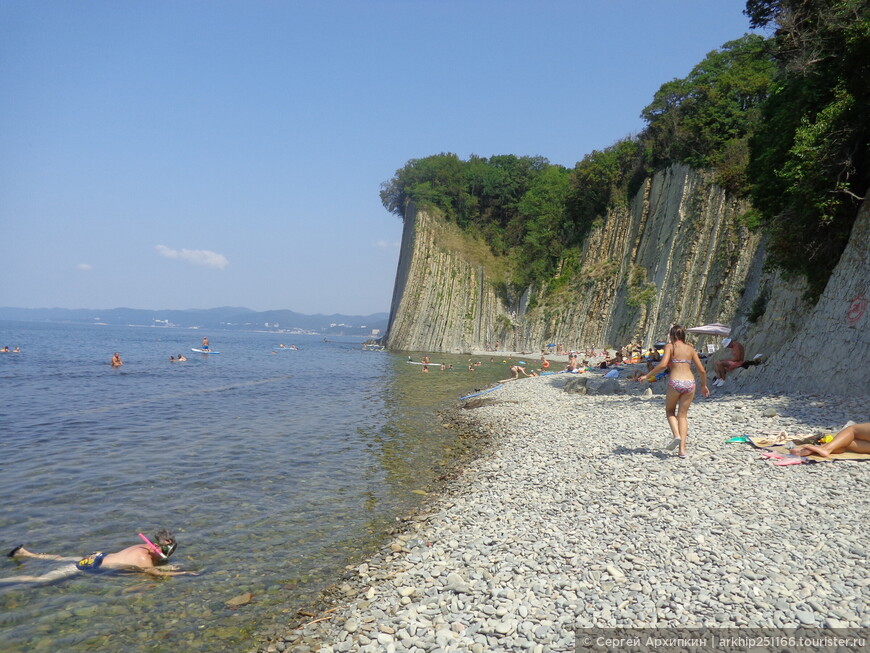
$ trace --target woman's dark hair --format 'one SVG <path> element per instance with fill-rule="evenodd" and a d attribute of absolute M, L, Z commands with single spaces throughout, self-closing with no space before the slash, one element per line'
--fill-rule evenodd
<path fill-rule="evenodd" d="M 686 337 L 686 333 L 685 328 L 679 325 L 675 324 L 669 329 L 669 337 L 672 342 L 682 341 L 685 342 Z"/>

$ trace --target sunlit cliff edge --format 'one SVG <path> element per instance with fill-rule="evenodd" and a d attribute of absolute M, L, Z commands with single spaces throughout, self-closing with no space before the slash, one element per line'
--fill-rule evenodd
<path fill-rule="evenodd" d="M 763 352 L 769 359 L 765 365 L 736 373 L 732 385 L 735 389 L 814 392 L 859 395 L 870 393 L 870 384 L 861 371 L 870 355 L 870 319 L 866 314 L 870 282 L 870 210 L 864 202 L 849 244 L 818 303 L 806 304 L 801 285 L 763 271 L 764 247 L 761 236 L 743 226 L 738 219 L 750 206 L 733 198 L 712 182 L 709 174 L 676 164 L 646 180 L 628 206 L 613 209 L 591 232 L 584 246 L 581 271 L 541 287 L 529 287 L 519 296 L 507 290 L 505 261 L 493 256 L 487 247 L 434 213 L 408 205 L 386 341 L 392 351 L 463 352 L 497 346 L 503 350 L 537 352 L 550 342 L 571 349 L 617 347 L 639 339 L 645 346 L 664 337 L 672 322 L 693 326 L 717 321 L 732 325 L 734 336 L 746 344 L 748 356 Z"/>

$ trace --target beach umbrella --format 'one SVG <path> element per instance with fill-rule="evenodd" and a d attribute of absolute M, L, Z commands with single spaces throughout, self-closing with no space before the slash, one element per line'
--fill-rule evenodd
<path fill-rule="evenodd" d="M 699 334 L 719 336 L 728 336 L 732 330 L 729 326 L 719 323 L 712 323 L 705 325 L 686 329 L 687 332 Z"/>

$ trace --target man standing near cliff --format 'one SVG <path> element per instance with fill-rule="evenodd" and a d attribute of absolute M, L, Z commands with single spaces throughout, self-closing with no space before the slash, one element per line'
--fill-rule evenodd
<path fill-rule="evenodd" d="M 731 350 L 731 359 L 714 360 L 714 367 L 717 377 L 711 384 L 718 387 L 724 385 L 728 372 L 742 366 L 744 362 L 745 352 L 744 346 L 737 341 L 730 338 L 723 339 L 723 346 Z"/>

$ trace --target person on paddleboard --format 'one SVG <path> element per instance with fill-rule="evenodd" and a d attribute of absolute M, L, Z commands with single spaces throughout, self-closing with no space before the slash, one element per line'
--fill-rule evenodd
<path fill-rule="evenodd" d="M 29 583 L 44 584 L 60 580 L 82 572 L 92 573 L 110 570 L 145 573 L 153 576 L 198 575 L 194 572 L 182 571 L 171 565 L 164 566 L 177 547 L 176 539 L 169 531 L 162 529 L 150 539 L 141 533 L 138 534 L 142 542 L 113 553 L 96 552 L 84 558 L 68 557 L 52 554 L 30 552 L 21 545 L 16 547 L 6 555 L 12 559 L 31 558 L 74 562 L 75 564 L 63 566 L 40 576 L 29 576 L 25 575 L 0 578 L 0 583 Z"/>
<path fill-rule="evenodd" d="M 202 342 L 201 349 L 205 351 L 209 351 L 209 342 L 207 337 L 203 337 Z"/>

